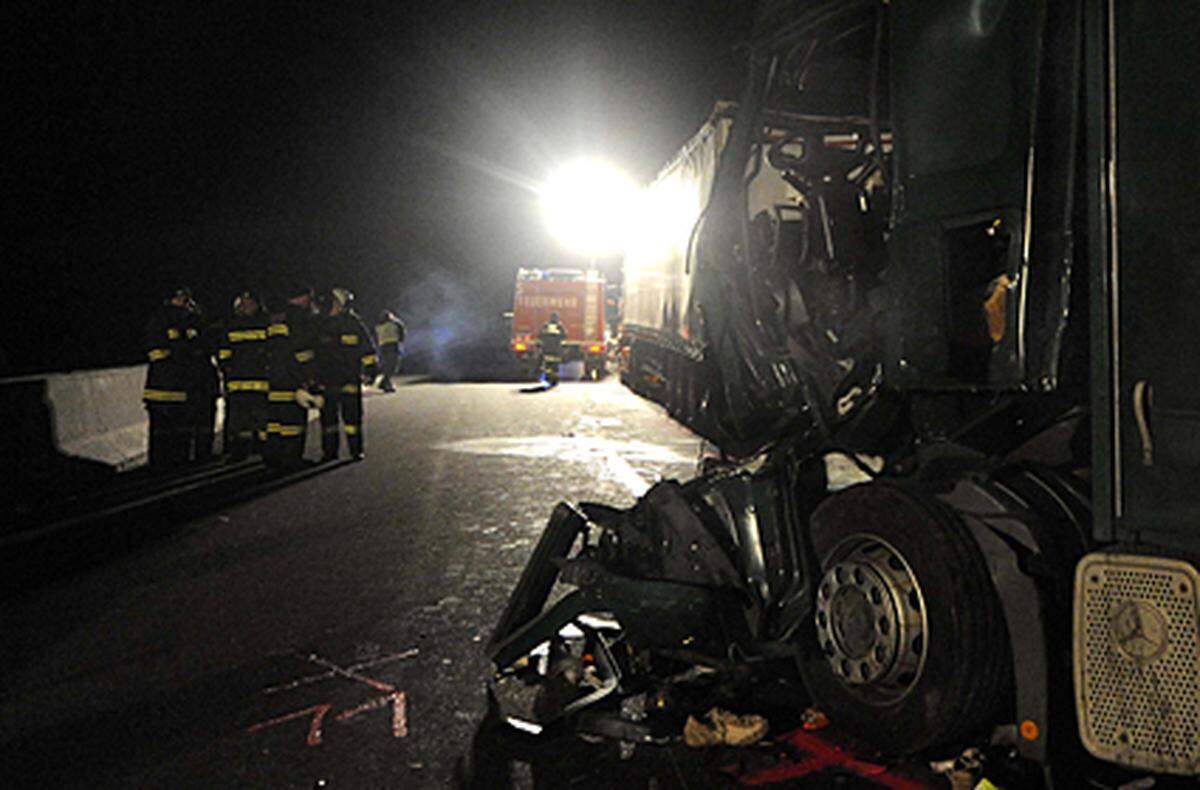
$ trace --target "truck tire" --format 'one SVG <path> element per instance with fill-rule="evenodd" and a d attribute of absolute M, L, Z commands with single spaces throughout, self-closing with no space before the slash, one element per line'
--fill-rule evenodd
<path fill-rule="evenodd" d="M 1012 686 L 1009 640 L 999 601 L 980 552 L 963 526 L 943 507 L 894 485 L 874 483 L 854 487 L 828 497 L 810 517 L 812 544 L 823 568 L 814 613 L 815 639 L 803 647 L 799 661 L 801 675 L 814 701 L 835 723 L 891 755 L 910 754 L 935 745 L 954 743 L 985 731 L 1011 706 Z"/>

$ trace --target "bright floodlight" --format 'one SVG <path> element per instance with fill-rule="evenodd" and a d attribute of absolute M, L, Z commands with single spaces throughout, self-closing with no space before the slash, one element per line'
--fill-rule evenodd
<path fill-rule="evenodd" d="M 617 169 L 600 161 L 590 159 L 577 161 L 558 170 L 539 191 L 541 208 L 549 229 L 559 242 L 579 254 L 595 257 L 616 253 L 622 249 L 629 231 L 636 193 L 633 183 Z"/>

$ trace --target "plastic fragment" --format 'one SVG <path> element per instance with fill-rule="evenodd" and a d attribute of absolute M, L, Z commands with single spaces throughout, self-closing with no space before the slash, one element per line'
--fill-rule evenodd
<path fill-rule="evenodd" d="M 826 715 L 819 709 L 815 707 L 809 707 L 802 715 L 802 726 L 804 730 L 813 731 L 823 729 L 829 726 L 830 721 Z"/>

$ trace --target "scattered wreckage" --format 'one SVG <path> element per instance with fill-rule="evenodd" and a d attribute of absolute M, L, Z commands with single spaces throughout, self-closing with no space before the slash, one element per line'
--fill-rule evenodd
<path fill-rule="evenodd" d="M 1061 786 L 1092 765 L 1193 776 L 1200 773 L 1200 407 L 1194 393 L 1200 359 L 1168 338 L 1200 337 L 1200 225 L 1192 218 L 1200 161 L 1193 128 L 1172 113 L 1197 102 L 1199 6 L 1174 0 L 1154 5 L 1094 0 L 896 3 L 857 1 L 787 3 L 759 3 L 745 91 L 736 105 L 723 105 L 647 189 L 647 214 L 660 207 L 671 238 L 650 238 L 627 254 L 622 381 L 723 450 L 723 458 L 690 482 L 660 482 L 628 510 L 592 504 L 557 506 L 488 647 L 501 677 L 534 679 L 542 690 L 541 717 L 635 742 L 661 738 L 621 704 L 705 673 L 794 662 L 809 696 L 835 723 L 894 756 L 996 744 Z M 851 465 L 856 485 L 829 471 Z"/>

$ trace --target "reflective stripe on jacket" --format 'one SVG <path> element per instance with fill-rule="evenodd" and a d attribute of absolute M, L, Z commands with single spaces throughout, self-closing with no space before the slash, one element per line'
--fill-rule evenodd
<path fill-rule="evenodd" d="M 293 392 L 298 388 L 310 386 L 315 380 L 315 359 L 318 336 L 318 318 L 307 309 L 293 304 L 286 304 L 282 312 L 272 315 L 267 328 L 267 351 L 270 388 L 272 392 Z"/>
<path fill-rule="evenodd" d="M 153 312 L 145 327 L 143 340 L 148 366 L 143 398 L 145 403 L 186 403 L 188 390 L 193 387 L 193 369 L 197 362 L 195 342 L 199 334 L 195 314 L 186 308 L 168 304 Z"/>
<path fill-rule="evenodd" d="M 259 314 L 251 316 L 236 316 L 227 323 L 222 333 L 218 357 L 226 380 L 226 389 L 231 392 L 253 390 L 244 382 L 262 382 L 262 391 L 267 390 L 268 366 L 267 338 L 269 317 Z"/>
<path fill-rule="evenodd" d="M 321 383 L 328 387 L 340 387 L 345 384 L 359 381 L 363 375 L 374 375 L 376 362 L 375 346 L 370 333 L 357 316 L 351 311 L 325 317 L 322 323 L 319 348 L 319 365 Z"/>

